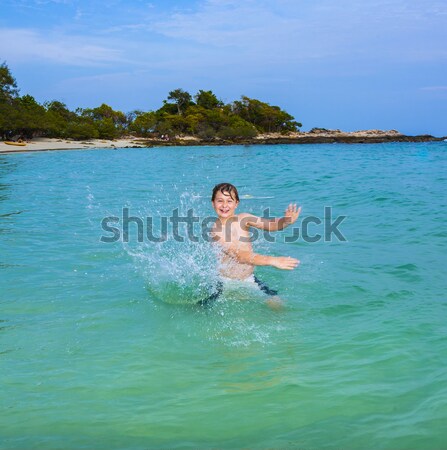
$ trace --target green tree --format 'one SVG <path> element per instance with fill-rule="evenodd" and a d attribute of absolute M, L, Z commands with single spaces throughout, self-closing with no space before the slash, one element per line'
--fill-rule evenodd
<path fill-rule="evenodd" d="M 120 136 L 121 130 L 116 127 L 115 124 L 111 118 L 104 118 L 95 122 L 96 130 L 98 130 L 99 138 L 104 139 L 115 139 Z"/>
<path fill-rule="evenodd" d="M 134 110 L 127 113 L 126 114 L 126 118 L 127 126 L 130 128 L 136 118 L 140 115 L 144 113 L 143 111 L 139 110 Z"/>
<path fill-rule="evenodd" d="M 43 134 L 46 123 L 46 109 L 41 105 L 30 95 L 26 95 L 16 100 L 17 110 L 17 115 L 15 120 L 14 129 L 15 132 L 31 139 L 34 135 Z"/>
<path fill-rule="evenodd" d="M 50 102 L 46 102 L 44 105 L 46 109 L 46 134 L 51 137 L 69 137 L 67 134 L 67 128 L 70 122 L 76 121 L 77 115 L 73 112 L 69 110 L 65 104 L 56 100 Z"/>
<path fill-rule="evenodd" d="M 181 116 L 177 114 L 173 115 L 165 114 L 161 117 L 161 120 L 158 120 L 155 127 L 155 131 L 162 134 L 168 134 L 172 136 L 176 134 L 186 134 L 188 131 L 188 123 L 185 117 Z"/>
<path fill-rule="evenodd" d="M 167 99 L 172 100 L 177 107 L 177 111 L 179 115 L 183 114 L 188 107 L 192 103 L 192 99 L 191 95 L 187 92 L 179 88 L 179 89 L 174 90 L 169 92 Z"/>
<path fill-rule="evenodd" d="M 176 104 L 167 102 L 167 100 L 163 100 L 163 104 L 161 108 L 160 108 L 156 111 L 157 117 L 162 118 L 164 114 L 178 114 L 178 109 Z"/>
<path fill-rule="evenodd" d="M 17 98 L 19 92 L 16 81 L 5 62 L 0 65 L 0 133 L 3 138 L 8 138 L 13 134 L 16 127 L 16 121 L 18 117 L 18 109 Z"/>
<path fill-rule="evenodd" d="M 101 106 L 91 109 L 89 108 L 80 110 L 80 115 L 91 120 L 92 125 L 97 128 L 99 137 L 105 139 L 114 139 L 123 134 L 123 132 L 127 125 L 127 118 L 125 114 L 120 111 L 113 110 L 113 108 L 106 104 L 102 104 Z"/>
<path fill-rule="evenodd" d="M 10 100 L 18 97 L 19 89 L 18 91 L 16 80 L 12 75 L 9 68 L 4 61 L 0 66 L 0 100 Z"/>
<path fill-rule="evenodd" d="M 126 124 L 127 120 L 126 115 L 122 112 L 113 110 L 113 108 L 108 105 L 103 103 L 101 106 L 91 109 L 87 108 L 87 109 L 82 110 L 82 115 L 93 119 L 99 121 L 105 119 L 111 119 L 113 123 L 117 126 L 122 126 Z"/>
<path fill-rule="evenodd" d="M 83 117 L 79 117 L 74 121 L 70 122 L 67 127 L 67 136 L 73 139 L 77 140 L 90 139 L 94 139 L 99 137 L 99 131 L 93 122 L 87 118 Z"/>
<path fill-rule="evenodd" d="M 257 134 L 257 130 L 252 124 L 241 118 L 237 116 L 232 116 L 229 121 L 228 125 L 223 126 L 218 132 L 217 136 L 223 139 L 236 140 L 246 138 L 254 138 Z"/>
<path fill-rule="evenodd" d="M 257 129 L 262 132 L 278 132 L 295 131 L 303 125 L 295 121 L 293 116 L 282 110 L 277 106 L 273 106 L 255 99 L 244 96 L 243 95 L 241 101 L 235 101 L 232 106 L 233 113 L 256 126 Z"/>
<path fill-rule="evenodd" d="M 187 112 L 184 117 L 185 121 L 187 125 L 186 132 L 189 134 L 195 135 L 197 133 L 199 125 L 206 121 L 206 114 L 207 110 L 200 106 L 195 105 L 188 108 Z"/>
<path fill-rule="evenodd" d="M 198 124 L 195 135 L 196 134 L 200 139 L 208 140 L 213 139 L 217 136 L 217 131 L 205 122 L 203 122 Z"/>
<path fill-rule="evenodd" d="M 14 135 L 17 119 L 19 115 L 18 108 L 16 104 L 17 100 L 5 101 L 0 101 L 0 134 L 2 139 L 6 139 L 10 138 Z"/>
<path fill-rule="evenodd" d="M 216 133 L 224 126 L 229 124 L 232 115 L 230 111 L 226 111 L 222 108 L 207 109 L 199 105 L 195 105 L 189 107 L 184 117 L 187 124 L 187 128 L 186 132 L 189 134 L 195 135 L 202 138 L 209 139 L 216 136 Z"/>
<path fill-rule="evenodd" d="M 148 136 L 155 131 L 157 123 L 157 117 L 156 113 L 152 112 L 137 112 L 137 114 L 130 126 L 131 130 L 136 132 L 140 136 Z"/>
<path fill-rule="evenodd" d="M 211 109 L 207 109 L 201 106 L 195 105 L 188 108 L 187 112 L 185 117 L 189 125 L 189 130 L 192 134 L 196 134 L 197 127 L 202 127 L 203 123 L 210 127 L 216 131 L 223 126 L 228 123 L 229 118 L 229 114 L 225 111 L 219 108 Z"/>
<path fill-rule="evenodd" d="M 223 102 L 219 100 L 211 90 L 209 91 L 199 90 L 199 91 L 195 96 L 196 104 L 206 109 L 212 109 L 220 107 L 223 107 Z"/>

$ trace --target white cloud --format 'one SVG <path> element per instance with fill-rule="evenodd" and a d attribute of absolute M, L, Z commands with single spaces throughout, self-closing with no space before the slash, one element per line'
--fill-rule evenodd
<path fill-rule="evenodd" d="M 268 64 L 286 62 L 291 62 L 337 55 L 341 46 L 342 36 L 335 36 L 330 39 L 325 39 L 329 29 L 321 29 L 317 30 L 312 21 L 307 21 L 303 15 L 295 12 L 290 15 L 271 7 L 263 1 L 243 0 L 239 2 L 231 0 L 207 0 L 194 12 L 176 12 L 166 19 L 153 24 L 151 29 L 169 38 L 202 46 L 202 51 L 210 47 L 218 48 L 217 53 L 226 54 L 230 61 L 240 60 L 250 64 L 250 61 Z"/>
<path fill-rule="evenodd" d="M 274 61 L 299 61 L 305 59 L 344 56 L 351 58 L 359 56 L 407 60 L 421 60 L 421 50 L 427 51 L 427 42 L 431 42 L 431 48 L 422 59 L 434 59 L 443 53 L 442 37 L 446 37 L 443 24 L 447 15 L 447 3 L 435 0 L 430 1 L 380 0 L 365 2 L 359 2 L 351 0 L 320 0 L 316 2 L 308 0 L 278 0 L 274 2 L 263 0 L 204 0 L 193 10 L 178 11 L 159 21 L 152 24 L 151 29 L 167 37 L 213 47 L 231 49 L 248 57 L 261 55 Z M 438 36 L 434 36 L 432 30 L 437 30 Z M 370 55 L 365 54 L 366 48 Z"/>
<path fill-rule="evenodd" d="M 28 29 L 0 28 L 0 53 L 5 61 L 18 63 L 23 62 L 46 60 L 58 64 L 78 66 L 93 66 L 116 62 L 123 61 L 120 50 L 111 47 L 84 37 L 63 35 L 59 34 L 43 33 Z"/>
<path fill-rule="evenodd" d="M 187 11 L 173 13 L 166 19 L 153 24 L 152 29 L 165 36 L 185 39 L 204 44 L 210 44 L 225 47 L 241 44 L 244 38 L 255 35 L 267 35 L 270 30 L 277 27 L 281 22 L 289 28 L 290 24 L 267 8 L 261 2 L 257 3 L 247 0 L 236 2 L 232 0 L 207 0 L 200 5 L 196 11 Z"/>

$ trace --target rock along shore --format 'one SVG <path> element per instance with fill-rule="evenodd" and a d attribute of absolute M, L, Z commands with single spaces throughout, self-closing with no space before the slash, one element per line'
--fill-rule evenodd
<path fill-rule="evenodd" d="M 253 138 L 231 140 L 224 140 L 218 139 L 206 140 L 193 137 L 179 137 L 170 141 L 156 141 L 149 139 L 145 140 L 141 138 L 140 142 L 144 142 L 148 146 L 157 146 L 161 145 L 166 146 L 229 145 L 241 144 L 244 145 L 264 145 L 287 144 L 309 144 L 332 143 L 364 144 L 399 142 L 423 142 L 442 141 L 446 139 L 445 137 L 435 137 L 431 135 L 423 135 L 411 136 L 405 135 L 395 130 L 386 131 L 378 130 L 366 130 L 351 132 L 345 132 L 338 130 L 319 130 L 308 132 L 296 132 L 285 135 L 278 133 L 261 134 Z"/>

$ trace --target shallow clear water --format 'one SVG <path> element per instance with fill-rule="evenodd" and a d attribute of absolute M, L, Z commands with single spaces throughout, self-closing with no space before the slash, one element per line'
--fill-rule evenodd
<path fill-rule="evenodd" d="M 442 448 L 447 438 L 446 304 L 447 202 L 447 143 L 423 144 L 196 147 L 53 152 L 0 155 L 0 363 L 2 376 L 0 430 L 0 448 L 236 448 L 342 448 L 351 449 Z M 101 220 L 108 216 L 121 216 L 123 207 L 128 207 L 132 216 L 158 218 L 178 207 L 181 213 L 191 208 L 202 218 L 213 213 L 208 199 L 213 185 L 224 180 L 235 183 L 242 197 L 239 210 L 261 215 L 265 207 L 280 215 L 291 200 L 303 205 L 302 219 L 312 216 L 323 218 L 325 206 L 331 206 L 333 216 L 347 215 L 339 228 L 348 242 L 283 242 L 293 231 L 278 232 L 276 242 L 257 241 L 254 246 L 259 253 L 295 256 L 302 264 L 293 273 L 260 267 L 256 274 L 280 295 L 287 305 L 282 311 L 269 310 L 259 292 L 249 288 L 232 289 L 212 307 L 204 309 L 190 304 L 205 293 L 214 278 L 213 255 L 205 242 L 136 243 L 136 224 L 131 225 L 129 242 L 101 243 Z M 311 225 L 311 235 L 323 231 L 322 226 Z"/>

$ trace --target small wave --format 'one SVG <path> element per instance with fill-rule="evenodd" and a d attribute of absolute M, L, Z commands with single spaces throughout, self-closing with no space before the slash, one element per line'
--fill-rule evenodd
<path fill-rule="evenodd" d="M 396 269 L 400 270 L 411 271 L 415 271 L 419 268 L 414 264 L 411 263 L 402 265 L 396 267 Z"/>

